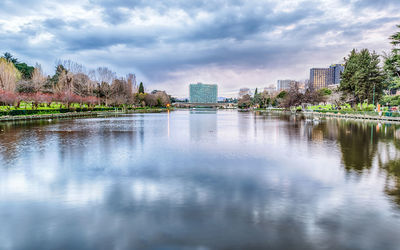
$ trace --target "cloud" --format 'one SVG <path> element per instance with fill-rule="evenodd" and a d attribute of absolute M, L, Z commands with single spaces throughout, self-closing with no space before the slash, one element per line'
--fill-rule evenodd
<path fill-rule="evenodd" d="M 134 71 L 150 89 L 154 87 L 168 89 L 173 95 L 184 96 L 187 91 L 187 75 L 198 72 L 197 79 L 213 79 L 204 74 L 208 71 L 212 71 L 214 76 L 219 74 L 235 78 L 226 79 L 222 82 L 235 82 L 236 86 L 229 84 L 230 92 L 243 86 L 262 87 L 272 84 L 279 78 L 303 79 L 307 77 L 309 68 L 315 66 L 324 66 L 338 62 L 353 48 L 367 47 L 379 52 L 390 48 L 387 37 L 395 31 L 395 25 L 400 22 L 400 14 L 394 11 L 400 3 L 394 0 L 374 1 L 336 1 L 332 0 L 320 1 L 307 0 L 261 1 L 251 2 L 242 0 L 222 1 L 213 0 L 196 2 L 176 0 L 158 1 L 152 0 L 118 1 L 94 0 L 70 1 L 67 6 L 46 0 L 17 1 L 4 1 L 0 3 L 0 47 L 15 54 L 21 59 L 33 64 L 38 60 L 51 75 L 55 60 L 59 58 L 72 59 L 84 64 L 89 68 L 105 65 L 122 75 Z M 248 77 L 250 73 L 259 72 L 249 80 L 243 77 Z M 225 74 L 232 71 L 243 72 L 240 74 Z M 224 79 L 217 77 L 219 82 Z"/>

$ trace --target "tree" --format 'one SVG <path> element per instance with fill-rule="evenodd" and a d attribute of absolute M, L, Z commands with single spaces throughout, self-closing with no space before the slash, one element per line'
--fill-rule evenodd
<path fill-rule="evenodd" d="M 142 93 L 143 95 L 144 91 L 144 87 L 142 82 L 140 82 L 139 89 L 138 88 L 138 93 Z"/>
<path fill-rule="evenodd" d="M 40 64 L 36 64 L 34 71 L 33 71 L 31 80 L 34 87 L 35 91 L 36 92 L 44 90 L 46 82 L 46 78 L 44 75 Z"/>
<path fill-rule="evenodd" d="M 261 95 L 262 94 L 258 93 L 258 88 L 256 88 L 255 91 L 253 99 L 253 103 L 256 105 L 262 106 L 261 99 Z"/>
<path fill-rule="evenodd" d="M 242 109 L 245 109 L 250 107 L 251 105 L 251 99 L 250 95 L 247 94 L 245 95 L 241 98 L 239 99 L 238 103 L 238 107 Z"/>
<path fill-rule="evenodd" d="M 391 94 L 391 90 L 395 90 L 400 88 L 400 49 L 398 48 L 400 44 L 400 32 L 397 32 L 388 39 L 390 39 L 393 46 L 392 51 L 388 54 L 386 54 L 382 57 L 384 57 L 384 64 L 383 68 L 386 75 L 385 83 L 385 87 L 389 89 L 389 94 Z M 396 26 L 400 28 L 400 25 Z"/>
<path fill-rule="evenodd" d="M 27 94 L 30 93 L 35 93 L 36 91 L 34 85 L 33 86 L 32 82 L 26 80 L 22 80 L 17 82 L 16 91 L 19 93 L 23 93 Z"/>
<path fill-rule="evenodd" d="M 332 94 L 332 90 L 327 88 L 322 88 L 317 91 L 323 96 L 328 96 Z"/>
<path fill-rule="evenodd" d="M 154 94 L 156 98 L 157 102 L 157 106 L 161 107 L 165 107 L 166 105 L 171 103 L 170 96 L 164 91 L 156 91 Z"/>
<path fill-rule="evenodd" d="M 2 89 L 6 91 L 13 92 L 16 90 L 16 83 L 21 79 L 21 75 L 19 71 L 17 70 L 12 62 L 7 60 L 6 58 L 0 58 L 0 89 Z"/>
<path fill-rule="evenodd" d="M 303 99 L 303 95 L 299 90 L 298 82 L 294 84 L 292 84 L 287 94 L 287 96 L 286 94 L 282 103 L 282 106 L 286 108 L 291 108 L 289 107 L 301 105 Z"/>
<path fill-rule="evenodd" d="M 394 47 L 395 46 L 395 48 L 393 49 L 398 50 L 400 50 L 396 48 L 397 45 L 398 47 L 400 44 L 400 32 L 397 32 L 390 37 L 391 43 Z M 400 25 L 397 25 L 398 28 L 400 28 Z"/>
<path fill-rule="evenodd" d="M 287 92 L 284 90 L 280 92 L 277 96 L 277 98 L 283 98 L 281 99 L 285 98 L 286 94 L 287 96 Z"/>
<path fill-rule="evenodd" d="M 34 71 L 34 67 L 30 66 L 29 66 L 25 63 L 14 63 L 15 67 L 18 69 L 21 74 L 23 79 L 28 80 L 32 78 L 32 75 Z"/>
<path fill-rule="evenodd" d="M 260 104 L 261 102 L 260 107 L 262 108 L 266 108 L 270 103 L 271 98 L 270 97 L 269 93 L 265 90 L 260 94 Z"/>
<path fill-rule="evenodd" d="M 384 77 L 382 69 L 379 66 L 380 61 L 378 56 L 375 52 L 371 52 L 367 49 L 364 49 L 359 52 L 357 50 L 353 49 L 345 60 L 345 68 L 342 74 L 342 80 L 340 84 L 340 90 L 341 90 L 348 94 L 354 94 L 355 100 L 358 103 L 366 100 L 370 103 L 378 101 L 382 95 L 384 86 Z"/>
<path fill-rule="evenodd" d="M 4 58 L 9 62 L 13 63 L 14 64 L 18 63 L 18 59 L 13 57 L 11 54 L 12 53 L 7 52 L 5 54 L 4 52 L 3 58 Z"/>
<path fill-rule="evenodd" d="M 324 99 L 320 92 L 316 91 L 312 89 L 307 89 L 304 94 L 303 97 L 302 103 L 316 104 L 321 102 L 325 100 Z"/>

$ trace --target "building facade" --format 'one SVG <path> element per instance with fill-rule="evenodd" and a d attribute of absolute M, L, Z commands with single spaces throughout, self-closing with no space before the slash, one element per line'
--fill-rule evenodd
<path fill-rule="evenodd" d="M 248 88 L 241 88 L 239 91 L 239 98 L 241 98 L 245 95 L 249 95 L 252 96 L 251 90 Z"/>
<path fill-rule="evenodd" d="M 292 85 L 297 83 L 297 81 L 293 80 L 278 80 L 277 82 L 277 86 L 276 90 L 278 91 L 289 90 Z"/>
<path fill-rule="evenodd" d="M 277 92 L 277 90 L 276 86 L 272 84 L 273 85 L 269 85 L 269 86 L 264 88 L 264 91 L 268 92 L 269 94 L 273 94 L 273 93 Z"/>
<path fill-rule="evenodd" d="M 331 65 L 330 68 L 332 70 L 333 78 L 333 84 L 338 85 L 340 84 L 341 78 L 341 74 L 342 74 L 344 70 L 344 66 L 340 64 L 333 64 L 335 65 Z"/>
<path fill-rule="evenodd" d="M 332 65 L 328 68 L 314 68 L 310 69 L 310 87 L 316 90 L 329 87 L 332 85 L 339 85 L 340 83 L 341 77 L 340 79 L 341 74 L 344 70 L 344 66 L 340 64 L 335 64 L 333 65 Z"/>
<path fill-rule="evenodd" d="M 218 101 L 218 86 L 215 84 L 208 84 L 199 83 L 195 84 L 190 84 L 189 88 L 190 102 L 193 103 L 217 103 Z"/>

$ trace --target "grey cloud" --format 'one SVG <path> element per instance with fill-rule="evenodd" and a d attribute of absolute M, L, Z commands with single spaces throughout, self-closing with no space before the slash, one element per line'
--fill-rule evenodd
<path fill-rule="evenodd" d="M 55 29 L 59 28 L 63 28 L 66 24 L 67 23 L 63 20 L 59 18 L 49 18 L 51 19 L 46 19 L 43 23 L 46 28 Z"/>
<path fill-rule="evenodd" d="M 5 32 L 0 29 L 0 47 L 7 51 L 14 51 L 21 58 L 25 57 L 54 62 L 56 58 L 84 55 L 82 64 L 86 61 L 101 63 L 105 62 L 111 67 L 119 70 L 133 67 L 141 71 L 147 78 L 163 82 L 170 72 L 186 70 L 211 65 L 226 67 L 240 67 L 241 69 L 290 67 L 303 61 L 305 52 L 309 58 L 322 52 L 326 54 L 341 53 L 334 47 L 315 48 L 315 41 L 331 32 L 336 32 L 338 44 L 345 50 L 350 49 L 352 42 L 361 40 L 366 30 L 379 28 L 400 19 L 399 14 L 388 11 L 387 17 L 367 20 L 357 23 L 343 21 L 339 19 L 324 20 L 325 13 L 333 10 L 323 9 L 317 1 L 307 1 L 289 10 L 277 9 L 277 1 L 262 1 L 252 2 L 241 0 L 230 1 L 206 0 L 197 1 L 171 0 L 166 1 L 146 0 L 118 0 L 114 1 L 98 0 L 90 0 L 86 5 L 78 4 L 88 10 L 100 10 L 103 23 L 91 22 L 83 17 L 74 16 L 64 20 L 62 16 L 43 14 L 43 18 L 20 27 L 19 32 Z M 0 1 L 0 20 L 15 16 L 29 16 L 33 13 L 37 16 L 44 13 L 43 9 L 50 8 L 49 1 L 30 0 L 26 1 Z M 139 13 L 145 9 L 149 9 L 161 16 L 165 17 L 170 9 L 179 10 L 187 16 L 187 20 L 177 25 L 154 25 L 144 26 L 128 23 L 135 11 Z M 353 13 L 355 18 L 367 17 L 366 10 L 375 8 L 380 10 L 389 9 L 400 5 L 400 1 L 388 0 L 378 1 L 366 0 L 350 3 L 344 1 L 337 3 L 348 7 Z M 50 33 L 54 39 L 50 43 L 30 44 L 28 39 L 42 33 Z M 200 12 L 207 14 L 207 19 L 200 17 Z M 113 51 L 117 45 L 123 49 Z M 142 17 L 151 20 L 153 15 Z M 345 53 L 335 57 L 343 58 Z M 292 29 L 283 29 L 291 25 Z"/>
<path fill-rule="evenodd" d="M 359 0 L 354 3 L 354 7 L 355 9 L 362 8 L 367 8 L 375 10 L 379 10 L 393 8 L 394 6 L 399 7 L 400 7 L 400 1 L 396 0 Z"/>

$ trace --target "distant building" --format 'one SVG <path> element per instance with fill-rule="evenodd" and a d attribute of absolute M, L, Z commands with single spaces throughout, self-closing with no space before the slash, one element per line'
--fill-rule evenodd
<path fill-rule="evenodd" d="M 190 84 L 189 90 L 190 94 L 190 102 L 193 103 L 217 103 L 218 99 L 218 86 L 215 84 L 206 84 L 198 83 L 196 84 Z"/>
<path fill-rule="evenodd" d="M 335 65 L 331 65 L 330 68 L 332 70 L 333 74 L 333 84 L 338 85 L 340 84 L 341 78 L 341 74 L 342 74 L 344 70 L 344 66 L 340 64 L 333 64 Z"/>
<path fill-rule="evenodd" d="M 239 91 L 239 98 L 241 98 L 245 95 L 249 95 L 251 96 L 252 94 L 250 89 L 248 88 L 241 88 Z"/>
<path fill-rule="evenodd" d="M 277 91 L 289 90 L 292 85 L 298 83 L 297 81 L 293 80 L 278 80 L 277 83 Z"/>
<path fill-rule="evenodd" d="M 264 88 L 264 92 L 265 91 L 271 94 L 276 92 L 277 90 L 276 86 L 272 84 L 273 85 L 269 85 L 269 86 Z"/>
<path fill-rule="evenodd" d="M 344 66 L 340 64 L 336 64 L 332 65 L 328 68 L 314 68 L 310 69 L 310 87 L 316 90 L 319 89 L 323 88 L 330 87 L 330 85 L 339 85 L 340 83 L 340 78 L 341 74 L 344 70 Z"/>

